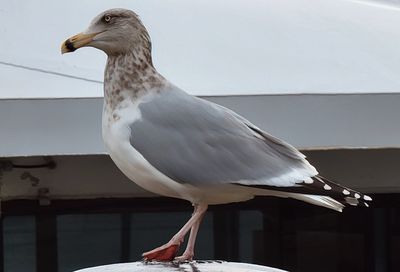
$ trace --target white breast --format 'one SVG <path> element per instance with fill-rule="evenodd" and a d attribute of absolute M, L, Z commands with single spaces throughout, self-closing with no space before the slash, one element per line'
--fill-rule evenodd
<path fill-rule="evenodd" d="M 135 121 L 140 119 L 140 111 L 137 104 L 130 103 L 116 109 L 112 112 L 105 108 L 103 111 L 103 117 L 102 132 L 105 145 L 112 159 L 121 171 L 130 179 L 143 188 L 154 193 L 167 196 L 187 199 L 187 190 L 185 186 L 172 180 L 160 172 L 151 165 L 144 158 L 130 143 L 131 132 L 130 125 Z"/>

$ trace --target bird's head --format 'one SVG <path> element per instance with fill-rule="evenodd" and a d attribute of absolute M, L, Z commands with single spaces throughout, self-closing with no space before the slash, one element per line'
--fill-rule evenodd
<path fill-rule="evenodd" d="M 66 40 L 61 47 L 61 52 L 64 53 L 72 52 L 79 48 L 87 46 L 94 47 L 103 51 L 108 55 L 121 54 L 140 48 L 150 53 L 151 49 L 151 42 L 147 31 L 137 15 L 132 11 L 124 9 L 111 9 L 106 11 L 105 11 L 94 18 L 87 29 L 83 32 L 76 35 Z"/>

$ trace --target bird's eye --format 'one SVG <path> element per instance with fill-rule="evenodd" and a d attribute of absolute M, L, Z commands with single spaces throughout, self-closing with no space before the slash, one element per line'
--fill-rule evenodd
<path fill-rule="evenodd" d="M 112 17 L 110 16 L 112 15 L 105 15 L 103 19 L 104 22 L 106 23 L 110 23 Z"/>

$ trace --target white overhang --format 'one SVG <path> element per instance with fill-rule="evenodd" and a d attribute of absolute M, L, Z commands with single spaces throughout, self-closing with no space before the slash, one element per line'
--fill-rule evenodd
<path fill-rule="evenodd" d="M 102 97 L 102 88 L 96 84 L 90 85 L 87 80 L 102 81 L 106 55 L 94 49 L 82 49 L 73 54 L 60 55 L 60 43 L 68 37 L 85 29 L 93 17 L 103 10 L 113 7 L 122 7 L 132 9 L 140 15 L 148 29 L 153 41 L 154 62 L 159 71 L 178 86 L 195 95 L 226 95 L 320 93 L 365 93 L 398 92 L 400 88 L 400 12 L 398 1 L 384 0 L 377 1 L 327 0 L 253 0 L 215 0 L 189 1 L 129 0 L 62 3 L 50 0 L 43 0 L 39 3 L 21 0 L 3 2 L 0 11 L 0 33 L 2 40 L 0 47 L 0 98 L 87 97 Z M 69 80 L 69 76 L 80 77 L 80 81 Z"/>

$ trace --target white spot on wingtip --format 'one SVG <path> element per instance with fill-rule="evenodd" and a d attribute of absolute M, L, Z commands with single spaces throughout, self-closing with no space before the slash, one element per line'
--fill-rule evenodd
<path fill-rule="evenodd" d="M 305 180 L 304 178 L 304 183 L 308 184 L 312 184 L 314 182 L 312 178 L 306 178 Z"/>
<path fill-rule="evenodd" d="M 366 195 L 365 196 L 364 194 L 363 199 L 367 201 L 372 201 L 372 198 L 370 196 Z"/>
<path fill-rule="evenodd" d="M 368 203 L 363 202 L 365 203 L 363 204 L 367 207 L 369 207 Z"/>
<path fill-rule="evenodd" d="M 325 184 L 323 188 L 326 190 L 330 190 L 333 188 L 327 184 Z"/>
<path fill-rule="evenodd" d="M 344 189 L 343 192 L 344 195 L 350 195 L 350 192 L 346 189 Z"/>
<path fill-rule="evenodd" d="M 361 197 L 358 193 L 355 193 L 354 196 L 357 200 L 358 199 Z"/>

